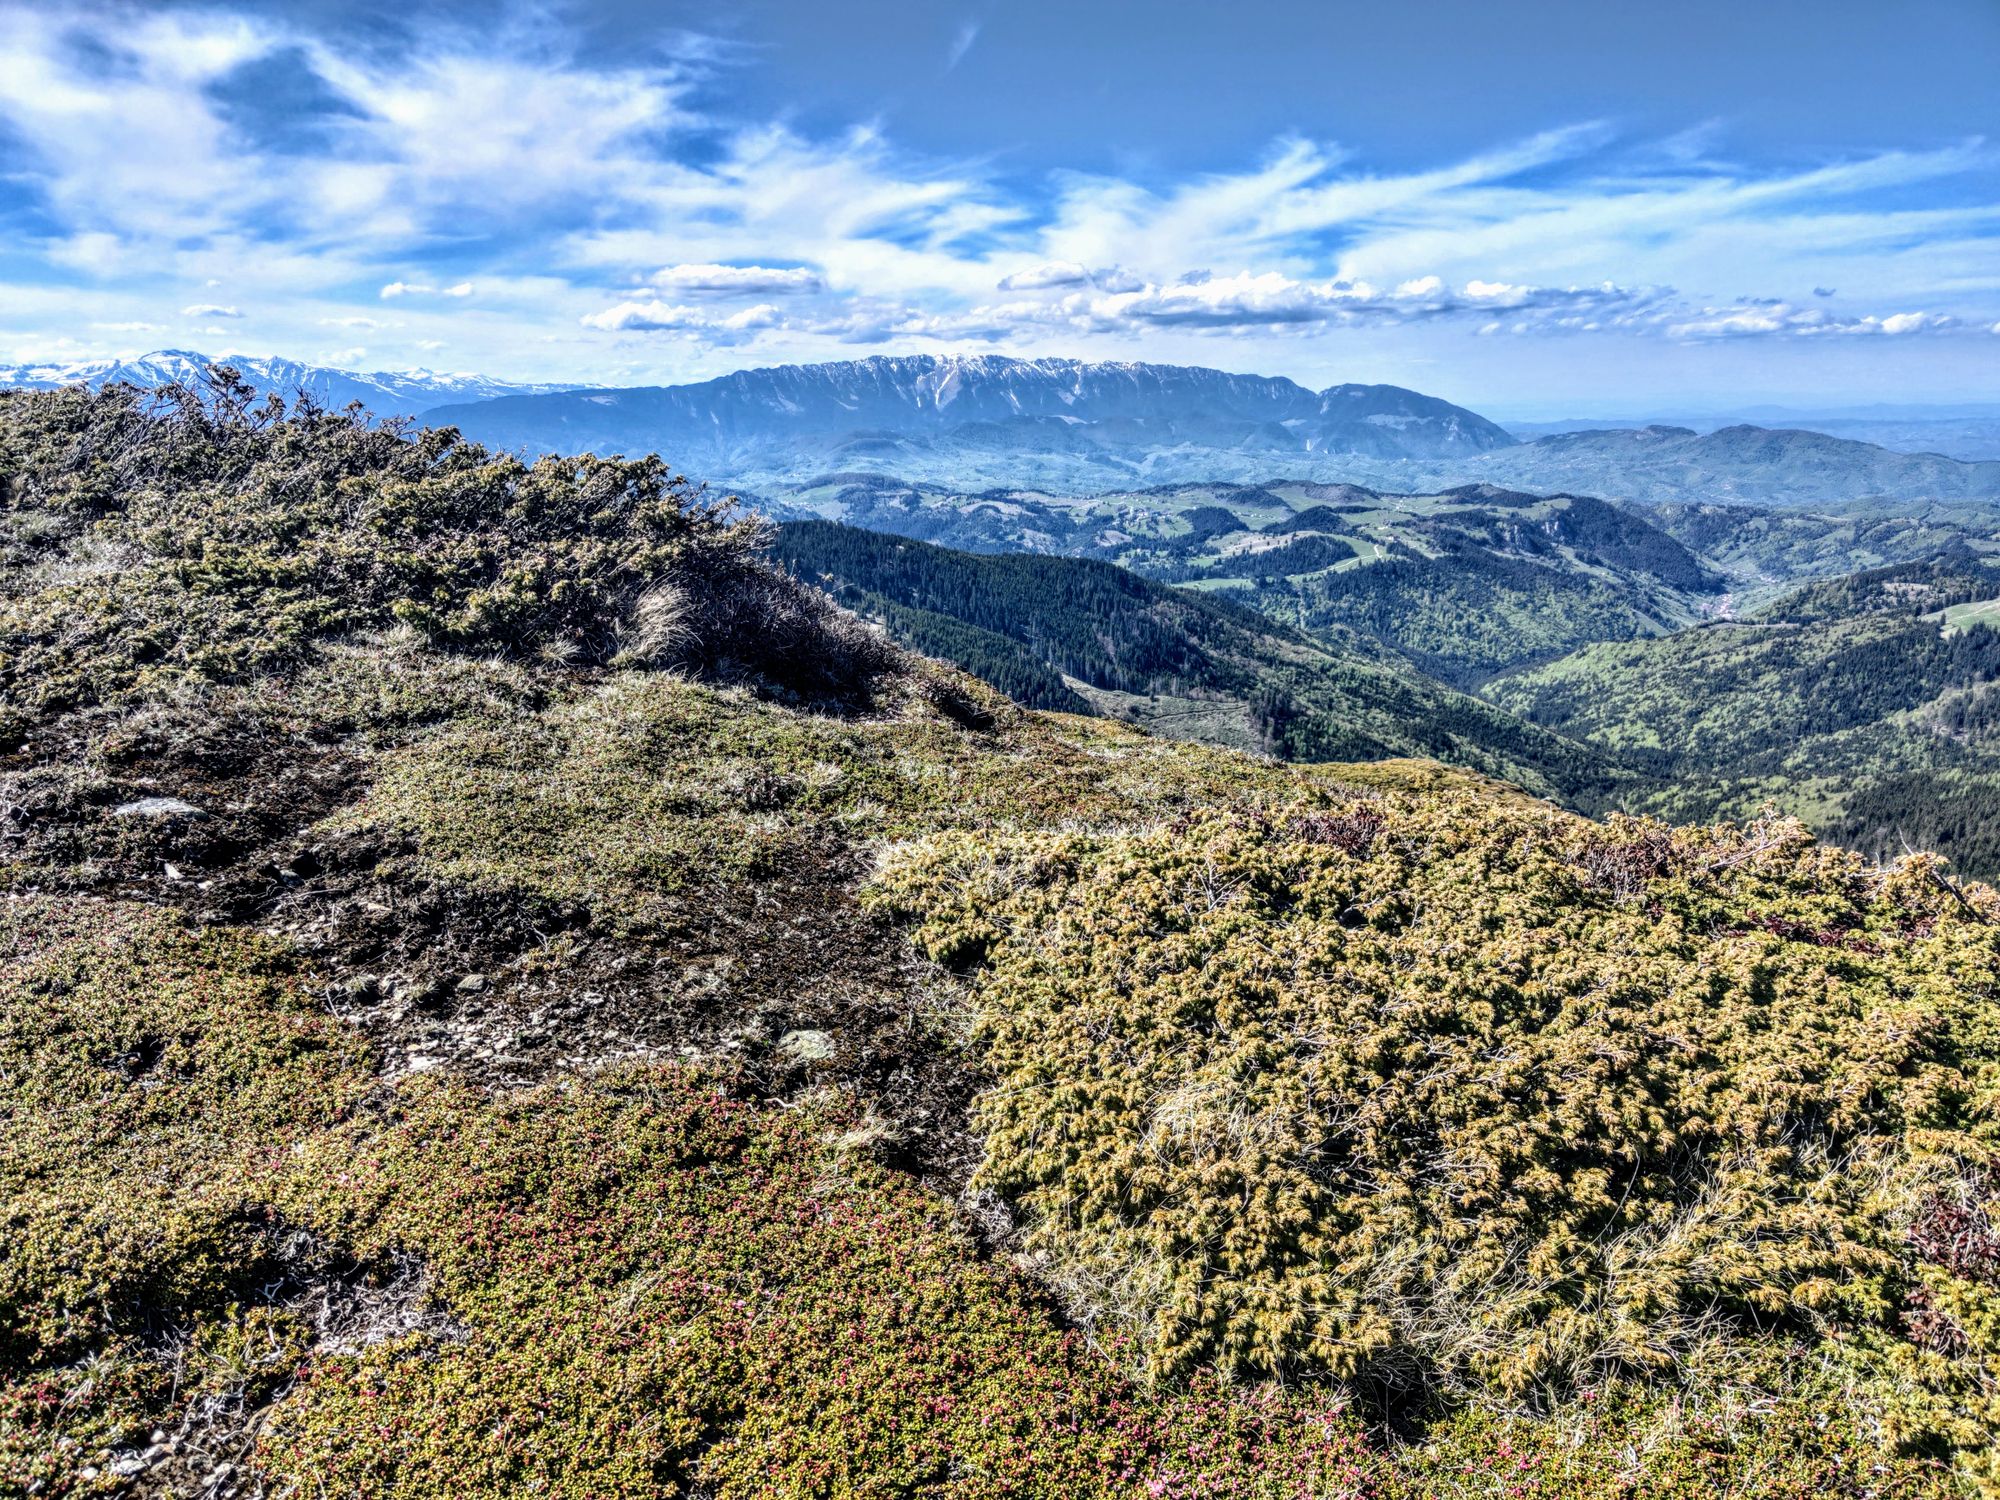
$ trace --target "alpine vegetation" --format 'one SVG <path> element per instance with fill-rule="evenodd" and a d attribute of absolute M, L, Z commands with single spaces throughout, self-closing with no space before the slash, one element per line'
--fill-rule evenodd
<path fill-rule="evenodd" d="M 1778 818 L 1708 829 L 1585 819 L 1476 771 L 1413 759 L 1297 764 L 1015 703 L 975 678 L 906 651 L 767 558 L 767 532 L 650 459 L 514 458 L 439 431 L 259 397 L 223 371 L 205 385 L 0 395 L 0 879 L 0 1485 L 30 1495 L 627 1496 L 1928 1496 L 1998 1494 L 2000 898 L 1922 854 L 1875 866 Z M 1210 613 L 1185 650 L 1244 620 Z"/>

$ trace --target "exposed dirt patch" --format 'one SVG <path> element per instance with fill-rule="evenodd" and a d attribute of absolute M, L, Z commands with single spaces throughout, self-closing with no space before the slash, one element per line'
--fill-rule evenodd
<path fill-rule="evenodd" d="M 378 1263 L 361 1263 L 308 1231 L 274 1221 L 263 1230 L 269 1253 L 269 1279 L 256 1289 L 252 1305 L 272 1321 L 268 1353 L 275 1357 L 282 1339 L 295 1340 L 302 1355 L 312 1358 L 348 1356 L 390 1340 L 409 1341 L 413 1351 L 458 1342 L 464 1332 L 431 1303 L 428 1274 L 417 1258 L 398 1254 Z M 127 1494 L 211 1500 L 257 1500 L 267 1489 L 252 1460 L 253 1447 L 273 1408 L 290 1392 L 295 1377 L 286 1370 L 271 1378 L 249 1378 L 237 1387 L 195 1395 L 168 1425 L 151 1430 L 144 1442 L 113 1450 L 98 1461 L 105 1473 L 128 1480 Z M 174 1330 L 158 1338 L 157 1358 L 174 1370 L 184 1363 L 186 1335 Z"/>

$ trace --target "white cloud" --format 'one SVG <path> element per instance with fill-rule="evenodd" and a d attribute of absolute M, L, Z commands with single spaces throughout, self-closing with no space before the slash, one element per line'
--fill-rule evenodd
<path fill-rule="evenodd" d="M 1098 338 L 1180 349 L 1210 334 L 1296 340 L 1343 328 L 1649 337 L 1690 343 L 1869 335 L 1962 337 L 1991 325 L 2000 288 L 2000 206 L 1976 187 L 2000 154 L 1977 142 L 1756 169 L 1716 159 L 1712 125 L 1656 142 L 1622 142 L 1599 123 L 1550 131 L 1416 170 L 1373 172 L 1332 143 L 1288 138 L 1238 169 L 1197 174 L 1059 172 L 1033 182 L 989 164 L 917 159 L 874 127 L 815 136 L 795 124 L 696 114 L 696 63 L 587 61 L 549 8 L 509 10 L 484 35 L 420 20 L 416 44 L 391 53 L 335 48 L 287 8 L 43 6 L 0 0 L 0 113 L 12 177 L 36 193 L 53 230 L 15 250 L 46 274 L 30 286 L 0 286 L 9 336 L 49 336 L 100 321 L 131 332 L 204 282 L 255 311 L 260 332 L 300 349 L 332 327 L 370 331 L 389 358 L 450 338 L 456 358 L 513 358 L 544 334 L 562 373 L 590 378 L 647 334 L 685 351 L 759 344 L 793 358 L 869 340 L 996 341 L 1029 352 L 1086 352 Z M 233 73 L 248 63 L 302 69 L 334 104 L 309 148 L 267 149 L 241 134 L 220 102 Z M 979 37 L 967 20 L 946 58 L 956 64 Z M 235 310 L 203 302 L 183 316 L 233 319 Z M 491 263 L 460 258 L 483 242 L 496 246 Z M 362 315 L 399 300 L 393 324 Z M 1771 297 L 1719 300 L 1715 285 Z"/>
<path fill-rule="evenodd" d="M 756 265 L 739 266 L 698 263 L 670 266 L 657 271 L 649 280 L 661 289 L 682 294 L 771 295 L 800 295 L 824 290 L 824 282 L 816 272 L 803 268 L 775 268 Z"/>
<path fill-rule="evenodd" d="M 1037 290 L 1090 285 L 1093 279 L 1089 269 L 1075 262 L 1055 261 L 1031 267 L 1005 276 L 996 284 L 1000 290 Z"/>
<path fill-rule="evenodd" d="M 646 301 L 628 301 L 582 319 L 584 326 L 615 332 L 703 332 L 738 336 L 784 325 L 785 317 L 774 304 L 762 303 L 727 314 L 717 314 L 707 309 L 667 303 L 654 299 Z"/>
<path fill-rule="evenodd" d="M 1029 291 L 1090 286 L 1106 292 L 1125 292 L 1141 290 L 1146 284 L 1142 278 L 1118 266 L 1093 269 L 1073 262 L 1051 261 L 1011 273 L 997 282 L 997 289 L 1008 291 Z"/>
<path fill-rule="evenodd" d="M 1637 326 L 1669 296 L 1664 289 L 1626 289 L 1607 283 L 1594 287 L 1545 288 L 1473 281 L 1456 294 L 1435 274 L 1411 278 L 1384 292 L 1367 282 L 1341 279 L 1306 280 L 1275 272 L 1218 274 L 1188 272 L 1168 282 L 1112 292 L 1074 292 L 1075 280 L 1050 278 L 1045 284 L 1064 295 L 973 308 L 970 317 L 981 324 L 1065 326 L 1080 332 L 1130 332 L 1152 327 L 1203 329 L 1296 329 L 1312 325 L 1383 326 L 1470 314 L 1498 305 L 1522 312 L 1541 327 L 1590 322 Z"/>
<path fill-rule="evenodd" d="M 1667 324 L 1668 336 L 1683 340 L 1698 340 L 1770 337 L 1799 338 L 1869 336 L 1892 337 L 1956 329 L 1960 320 L 1950 315 L 1931 312 L 1907 312 L 1888 315 L 1839 315 L 1817 307 L 1802 307 L 1774 299 L 1703 310 L 1697 315 Z"/>
<path fill-rule="evenodd" d="M 181 316 L 192 319 L 240 319 L 243 315 L 237 307 L 212 304 L 195 304 L 181 308 Z"/>
<path fill-rule="evenodd" d="M 398 280 L 382 285 L 378 295 L 383 301 L 408 296 L 440 296 L 452 298 L 465 298 L 472 295 L 474 288 L 470 282 L 461 282 L 451 286 L 441 287 L 426 283 L 415 283 Z"/>
<path fill-rule="evenodd" d="M 976 21 L 968 21 L 960 26 L 949 49 L 944 71 L 949 72 L 955 69 L 975 44 L 981 31 L 981 24 Z"/>

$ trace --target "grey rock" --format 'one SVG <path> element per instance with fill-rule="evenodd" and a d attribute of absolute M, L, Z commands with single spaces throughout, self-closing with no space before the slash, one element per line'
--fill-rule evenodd
<path fill-rule="evenodd" d="M 148 796 L 121 804 L 113 808 L 111 815 L 115 817 L 142 817 L 153 818 L 175 816 L 206 817 L 203 809 L 180 798 L 168 796 Z"/>
<path fill-rule="evenodd" d="M 777 1044 L 777 1054 L 787 1062 L 803 1066 L 832 1060 L 836 1051 L 834 1040 L 827 1032 L 818 1030 L 795 1030 L 785 1034 Z"/>

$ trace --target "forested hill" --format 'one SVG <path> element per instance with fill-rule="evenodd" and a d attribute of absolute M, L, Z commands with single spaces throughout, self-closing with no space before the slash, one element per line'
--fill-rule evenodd
<path fill-rule="evenodd" d="M 1020 489 L 971 494 L 865 474 L 842 474 L 785 490 L 764 500 L 781 516 L 808 515 L 976 551 L 1056 553 L 1115 561 L 1163 582 L 1199 584 L 1308 630 L 1343 629 L 1371 636 L 1462 688 L 1523 663 L 1549 659 L 1591 641 L 1657 634 L 1703 617 L 1731 585 L 1721 572 L 1646 517 L 1586 496 L 1529 494 L 1482 484 L 1422 495 L 1276 479 L 1263 484 L 1170 484 L 1073 500 Z"/>
<path fill-rule="evenodd" d="M 1160 585 L 1107 562 L 1046 556 L 970 554 L 824 521 L 779 527 L 774 554 L 794 572 L 884 625 L 898 642 L 976 673 L 1030 706 L 1108 713 L 1171 734 L 1312 761 L 1421 755 L 1497 775 L 1558 799 L 1607 792 L 1621 774 L 1611 758 L 1426 678 L 1396 654 L 1366 638 L 1337 629 L 1314 637 L 1218 596 Z"/>
<path fill-rule="evenodd" d="M 1971 874 L 2000 875 L 2000 635 L 1966 599 L 1993 599 L 2000 577 L 1958 566 L 1892 569 L 1807 589 L 1773 606 L 1771 623 L 1718 624 L 1651 641 L 1600 644 L 1489 685 L 1490 698 L 1536 722 L 1578 736 L 1651 771 L 1656 782 L 1633 780 L 1613 800 L 1684 819 L 1749 815 L 1768 803 L 1805 816 L 1826 835 L 1883 858 L 1917 847 L 1938 848 Z"/>

